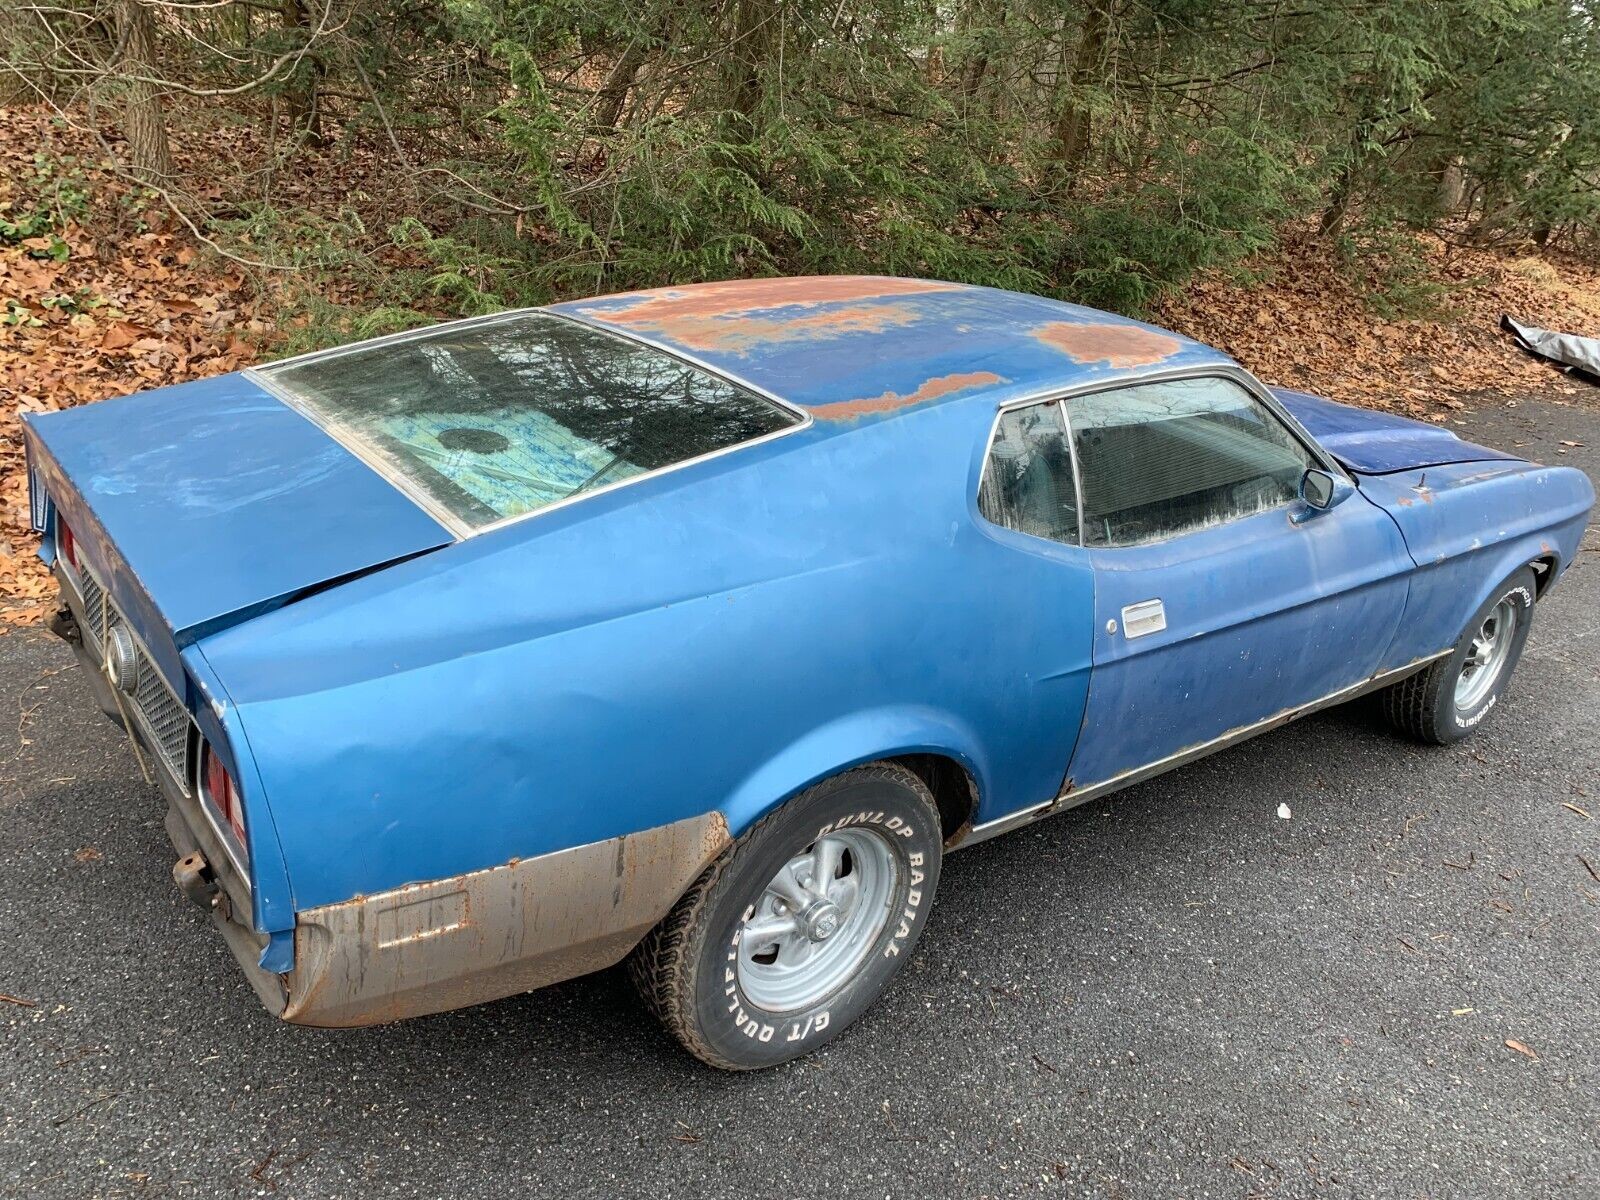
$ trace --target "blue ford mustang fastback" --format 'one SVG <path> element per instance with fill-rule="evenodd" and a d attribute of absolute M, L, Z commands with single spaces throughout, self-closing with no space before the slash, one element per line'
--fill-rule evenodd
<path fill-rule="evenodd" d="M 1573 561 L 1594 495 L 1580 471 L 1533 465 L 1420 423 L 1264 387 L 1222 354 L 1154 327 L 1032 296 L 909 278 L 828 277 L 725 282 L 618 295 L 443 325 L 51 415 L 25 417 L 35 516 L 64 601 L 54 620 L 168 800 L 178 885 L 207 907 L 270 1012 L 304 1025 L 357 1026 L 474 1004 L 626 961 L 646 1003 L 693 1054 L 726 1069 L 781 1063 L 836 1037 L 874 1001 L 909 955 L 929 914 L 944 853 L 1084 802 L 1326 705 L 1374 691 L 1399 731 L 1438 744 L 1464 737 L 1502 700 L 1539 598 Z"/>

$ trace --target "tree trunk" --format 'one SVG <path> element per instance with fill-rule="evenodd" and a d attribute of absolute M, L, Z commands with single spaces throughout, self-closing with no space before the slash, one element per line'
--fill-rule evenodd
<path fill-rule="evenodd" d="M 1481 214 L 1469 227 L 1467 237 L 1472 244 L 1482 246 L 1492 245 L 1504 240 L 1504 230 L 1514 217 L 1516 204 L 1504 185 L 1495 185 L 1484 189 Z"/>
<path fill-rule="evenodd" d="M 1110 32 L 1113 0 L 1093 0 L 1086 10 L 1074 60 L 1068 78 L 1068 96 L 1060 109 L 1055 128 L 1056 158 L 1062 168 L 1075 177 L 1088 157 L 1092 132 L 1092 112 L 1084 100 L 1084 93 L 1102 66 Z"/>
<path fill-rule="evenodd" d="M 760 106 L 764 93 L 764 75 L 770 54 L 777 42 L 778 15 L 779 5 L 763 0 L 734 0 L 732 40 L 727 56 L 729 106 L 746 118 L 752 118 Z"/>
<path fill-rule="evenodd" d="M 1364 115 L 1351 132 L 1348 148 L 1348 156 L 1340 166 L 1330 193 L 1329 202 L 1319 221 L 1319 236 L 1325 239 L 1337 237 L 1341 233 L 1355 199 L 1359 171 L 1366 161 L 1368 140 L 1371 132 L 1370 106 L 1366 106 L 1368 115 Z"/>
<path fill-rule="evenodd" d="M 596 96 L 595 125 L 602 130 L 610 130 L 616 127 L 629 94 L 648 55 L 648 51 L 642 40 L 636 37 L 617 60 Z"/>
<path fill-rule="evenodd" d="M 1464 205 L 1467 193 L 1466 180 L 1460 158 L 1445 159 L 1436 170 L 1435 210 L 1440 216 L 1449 217 L 1455 215 Z"/>
<path fill-rule="evenodd" d="M 985 53 L 978 53 L 967 61 L 961 75 L 961 90 L 965 99 L 970 103 L 977 98 L 990 64 L 989 56 Z"/>
<path fill-rule="evenodd" d="M 991 66 L 990 50 L 986 45 L 968 46 L 968 54 L 958 73 L 958 88 L 963 101 L 964 111 L 974 103 Z M 993 5 L 980 0 L 969 0 L 959 11 L 960 30 L 970 40 L 976 32 L 985 36 L 1004 18 L 1005 6 L 1003 2 Z"/>
<path fill-rule="evenodd" d="M 155 31 L 149 10 L 138 0 L 116 0 L 117 33 L 122 49 L 117 72 L 122 75 L 123 109 L 123 130 L 133 171 L 151 182 L 162 183 L 172 175 L 172 166 L 159 87 L 150 81 L 156 74 Z"/>
<path fill-rule="evenodd" d="M 1347 164 L 1339 172 L 1330 195 L 1330 200 L 1319 221 L 1319 237 L 1326 239 L 1337 237 L 1341 233 L 1348 215 L 1353 195 L 1353 169 Z"/>
<path fill-rule="evenodd" d="M 321 129 L 318 84 L 322 68 L 314 53 L 307 53 L 295 66 L 285 89 L 284 96 L 291 138 L 302 138 L 314 146 L 322 146 L 325 141 Z M 314 36 L 309 15 L 302 0 L 282 0 L 282 26 L 307 42 Z"/>

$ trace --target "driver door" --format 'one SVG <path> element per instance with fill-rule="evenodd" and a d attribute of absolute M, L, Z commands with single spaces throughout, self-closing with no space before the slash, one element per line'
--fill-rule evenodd
<path fill-rule="evenodd" d="M 1089 690 L 1083 724 L 1069 771 L 1073 791 L 1101 784 L 1267 721 L 1368 679 L 1376 670 L 1401 618 L 1411 563 L 1394 522 L 1341 478 L 1332 507 L 1319 511 L 1298 498 L 1305 469 L 1327 465 L 1263 398 L 1234 378 L 1204 375 L 1122 387 L 1071 398 L 1066 405 L 1082 495 L 1081 525 L 1095 580 L 1095 625 Z"/>

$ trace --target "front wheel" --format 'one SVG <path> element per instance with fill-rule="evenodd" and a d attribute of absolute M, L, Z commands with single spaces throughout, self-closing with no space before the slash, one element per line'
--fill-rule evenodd
<path fill-rule="evenodd" d="M 1456 742 L 1473 732 L 1500 701 L 1528 637 L 1537 585 L 1532 570 L 1524 567 L 1502 584 L 1472 618 L 1453 652 L 1420 672 L 1380 692 L 1384 714 L 1394 727 L 1418 741 L 1441 745 Z"/>
<path fill-rule="evenodd" d="M 874 1003 L 909 956 L 925 924 L 938 880 L 942 849 L 940 818 L 933 798 L 919 777 L 895 764 L 879 763 L 855 769 L 813 787 L 758 822 L 712 865 L 632 955 L 628 970 L 645 1003 L 692 1054 L 719 1069 L 745 1070 L 775 1065 L 807 1053 L 839 1035 Z"/>

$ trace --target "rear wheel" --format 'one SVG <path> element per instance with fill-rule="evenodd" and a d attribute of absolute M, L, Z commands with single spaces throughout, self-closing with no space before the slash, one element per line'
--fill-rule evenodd
<path fill-rule="evenodd" d="M 1472 618 L 1452 654 L 1380 693 L 1384 713 L 1392 726 L 1416 740 L 1434 744 L 1448 744 L 1465 738 L 1486 718 L 1500 700 L 1518 661 L 1530 630 L 1536 583 L 1532 570 L 1524 567 L 1501 585 Z"/>
<path fill-rule="evenodd" d="M 710 1065 L 737 1071 L 774 1065 L 805 1054 L 839 1035 L 873 1004 L 909 956 L 927 919 L 940 869 L 941 823 L 934 799 L 918 776 L 894 764 L 872 764 L 820 783 L 758 822 L 713 865 L 632 955 L 629 972 L 644 1001 L 689 1051 Z"/>

